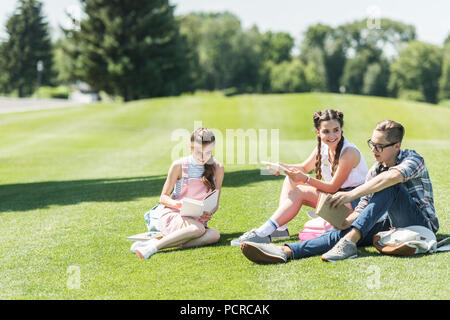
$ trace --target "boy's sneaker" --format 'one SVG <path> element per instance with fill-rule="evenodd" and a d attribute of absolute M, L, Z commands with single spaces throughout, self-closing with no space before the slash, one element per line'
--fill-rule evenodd
<path fill-rule="evenodd" d="M 251 261 L 257 263 L 265 264 L 272 263 L 283 263 L 287 262 L 287 255 L 281 248 L 281 247 L 274 244 L 245 242 L 240 245 L 240 248 L 245 257 Z"/>
<path fill-rule="evenodd" d="M 245 233 L 237 239 L 232 240 L 230 244 L 232 245 L 230 246 L 239 246 L 244 242 L 266 243 L 271 243 L 271 236 L 261 237 L 256 234 L 256 229 L 252 229 L 251 231 Z"/>
<path fill-rule="evenodd" d="M 276 230 L 270 235 L 271 239 L 289 239 L 290 237 L 290 235 L 288 229 L 287 229 L 280 231 L 281 230 Z"/>
<path fill-rule="evenodd" d="M 344 238 L 341 238 L 331 250 L 322 255 L 321 259 L 324 261 L 329 262 L 335 262 L 341 260 L 355 258 L 357 257 L 357 248 L 356 244 L 351 241 Z"/>

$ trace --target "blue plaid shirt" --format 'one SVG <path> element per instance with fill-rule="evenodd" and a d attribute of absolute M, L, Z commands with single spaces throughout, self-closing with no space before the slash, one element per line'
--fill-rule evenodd
<path fill-rule="evenodd" d="M 425 165 L 424 159 L 418 153 L 413 150 L 404 149 L 406 150 L 400 150 L 397 160 L 396 165 L 389 168 L 389 170 L 396 168 L 401 173 L 404 178 L 404 183 L 413 200 L 426 217 L 429 219 L 435 232 L 437 232 L 439 225 L 434 206 L 432 185 L 430 179 L 428 171 Z M 372 179 L 385 169 L 381 164 L 377 162 L 370 168 L 366 178 L 366 182 Z M 355 210 L 356 211 L 361 212 L 368 204 L 373 194 L 369 194 L 362 197 Z"/>

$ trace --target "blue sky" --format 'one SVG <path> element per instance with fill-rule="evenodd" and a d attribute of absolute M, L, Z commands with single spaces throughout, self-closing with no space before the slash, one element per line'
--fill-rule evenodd
<path fill-rule="evenodd" d="M 359 19 L 377 15 L 415 25 L 419 40 L 441 45 L 450 32 L 450 0 L 444 0 L 340 0 L 315 0 L 311 1 L 299 0 L 170 0 L 171 3 L 177 5 L 176 14 L 183 14 L 194 11 L 201 11 L 206 12 L 227 10 L 237 15 L 240 19 L 244 29 L 256 24 L 261 31 L 286 31 L 299 40 L 308 26 L 319 22 L 333 26 Z M 64 12 L 65 8 L 79 8 L 79 0 L 44 0 L 44 11 L 48 17 L 48 21 L 53 30 L 53 34 L 55 37 L 58 24 L 64 24 L 67 20 Z M 8 16 L 15 8 L 17 0 L 1 0 L 0 13 L 0 37 L 5 37 L 4 26 Z"/>

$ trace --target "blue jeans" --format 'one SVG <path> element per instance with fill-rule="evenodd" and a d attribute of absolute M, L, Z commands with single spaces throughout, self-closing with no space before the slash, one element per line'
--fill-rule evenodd
<path fill-rule="evenodd" d="M 361 239 L 358 241 L 357 246 L 363 246 L 372 245 L 373 237 L 377 232 L 388 230 L 391 226 L 398 227 L 404 227 L 412 225 L 419 225 L 424 226 L 432 230 L 430 222 L 420 210 L 411 197 L 403 183 L 400 183 L 384 189 L 374 194 L 366 207 L 352 224 L 352 226 L 361 232 Z M 293 259 L 298 259 L 322 254 L 328 251 L 346 234 L 351 230 L 351 227 L 345 230 L 330 229 L 319 237 L 305 241 L 286 245 L 291 248 L 293 255 Z"/>

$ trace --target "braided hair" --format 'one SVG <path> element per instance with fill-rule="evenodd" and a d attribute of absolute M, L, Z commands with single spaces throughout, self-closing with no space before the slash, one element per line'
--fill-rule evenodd
<path fill-rule="evenodd" d="M 342 118 L 344 117 L 343 113 L 338 110 L 327 109 L 323 111 L 316 111 L 313 116 L 313 120 L 315 129 L 319 131 L 320 129 L 321 122 L 325 121 L 334 120 L 338 121 L 342 129 L 344 123 Z M 317 136 L 317 151 L 315 165 L 315 173 L 318 180 L 322 179 L 321 164 L 321 140 L 320 136 Z M 338 167 L 340 154 L 344 143 L 344 137 L 342 136 L 336 148 L 335 155 L 332 166 L 332 171 L 331 175 L 333 176 Z"/>

